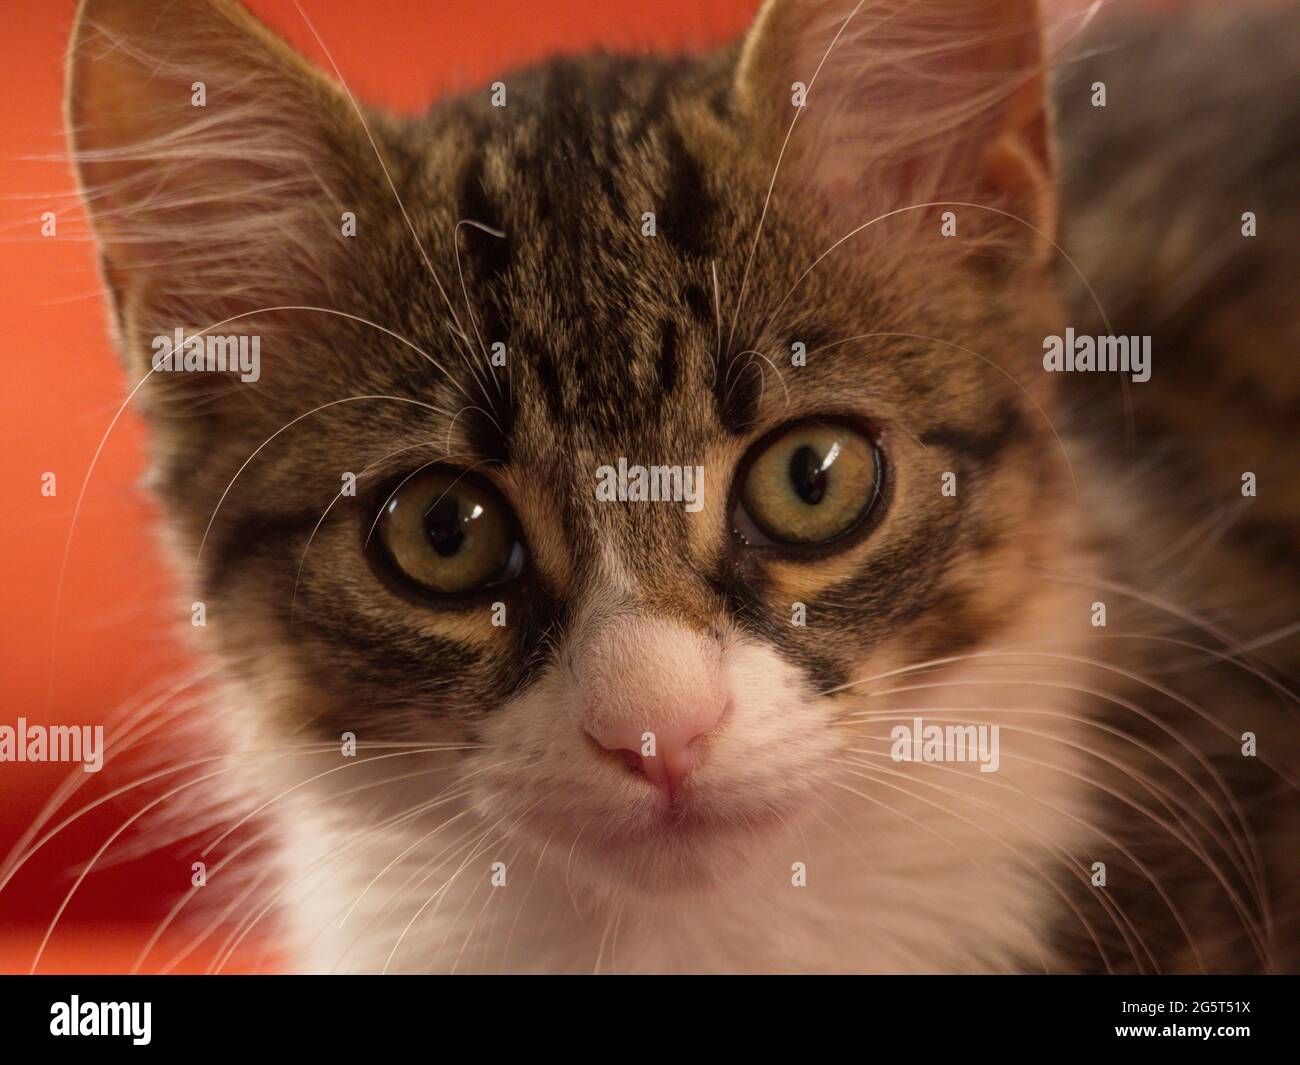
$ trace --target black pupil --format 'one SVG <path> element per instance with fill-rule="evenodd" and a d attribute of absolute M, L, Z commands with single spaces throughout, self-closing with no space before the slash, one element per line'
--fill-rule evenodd
<path fill-rule="evenodd" d="M 827 470 L 823 469 L 823 459 L 812 446 L 804 445 L 796 450 L 791 457 L 789 465 L 789 477 L 796 492 L 804 502 L 814 505 L 820 502 L 825 494 L 829 475 Z"/>
<path fill-rule="evenodd" d="M 460 516 L 460 502 L 458 498 L 450 495 L 444 495 L 425 513 L 425 530 L 431 544 L 440 557 L 447 558 L 453 556 L 459 551 L 466 538 L 465 527 Z"/>

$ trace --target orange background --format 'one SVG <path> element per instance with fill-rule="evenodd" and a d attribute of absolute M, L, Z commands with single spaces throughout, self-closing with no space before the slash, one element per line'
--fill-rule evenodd
<path fill-rule="evenodd" d="M 96 448 L 126 394 L 125 381 L 106 337 L 106 316 L 84 218 L 75 202 L 61 134 L 62 58 L 74 9 L 71 1 L 5 0 L 0 26 L 5 55 L 0 78 L 0 310 L 7 372 L 0 388 L 0 482 L 4 507 L 0 530 L 0 636 L 0 723 L 12 725 L 17 717 L 68 724 L 98 723 L 131 697 L 184 671 L 176 636 L 180 617 L 159 564 L 151 507 L 138 488 L 144 439 L 141 425 L 129 409 L 107 440 L 80 508 L 55 625 L 55 597 L 71 516 Z M 418 112 L 440 93 L 487 83 L 513 65 L 595 44 L 632 49 L 702 48 L 736 36 L 754 14 L 755 0 L 301 0 L 356 96 L 403 112 Z M 159 885 L 186 882 L 189 859 L 166 854 L 111 865 L 89 878 L 57 928 L 40 969 L 89 972 L 129 968 L 142 939 L 156 924 L 170 894 Z M 0 971 L 27 971 L 34 949 L 70 884 L 65 869 L 89 856 L 125 816 L 111 804 L 62 833 L 0 893 Z M 69 767 L 0 763 L 0 861 Z M 249 6 L 309 57 L 327 66 L 293 0 L 251 0 Z M 58 214 L 58 236 L 40 237 L 40 214 L 48 209 Z M 48 471 L 57 475 L 57 496 L 43 498 L 40 478 Z"/>

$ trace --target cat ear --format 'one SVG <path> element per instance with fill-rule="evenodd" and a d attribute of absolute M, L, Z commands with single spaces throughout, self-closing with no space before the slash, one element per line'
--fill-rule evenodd
<path fill-rule="evenodd" d="M 1034 0 L 767 0 L 744 44 L 735 86 L 737 104 L 773 161 L 786 145 L 778 190 L 808 198 L 843 233 L 883 213 L 921 203 L 952 201 L 978 203 L 1014 215 L 1050 238 L 1054 225 L 1054 166 L 1045 98 L 1042 35 Z M 954 209 L 964 217 L 981 214 L 975 230 L 1009 237 L 1040 252 L 1045 242 L 1030 229 L 992 212 Z M 903 212 L 912 221 L 935 216 L 942 208 Z"/>
<path fill-rule="evenodd" d="M 341 217 L 374 175 L 352 171 L 374 154 L 347 95 L 235 3 L 219 0 L 160 3 L 147 0 L 81 0 L 68 61 L 67 116 L 75 166 L 102 255 L 104 275 L 116 301 L 122 342 L 129 355 L 151 334 L 168 334 L 176 327 L 200 329 L 262 307 L 324 300 L 344 254 Z"/>

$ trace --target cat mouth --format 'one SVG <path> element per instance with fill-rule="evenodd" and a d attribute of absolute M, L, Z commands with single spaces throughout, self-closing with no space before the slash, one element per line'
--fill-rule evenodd
<path fill-rule="evenodd" d="M 562 827 L 554 823 L 534 826 L 534 830 L 555 841 L 567 836 L 570 843 L 595 854 L 615 855 L 688 853 L 707 854 L 711 848 L 760 847 L 764 841 L 789 826 L 789 818 L 772 806 L 738 807 L 694 795 L 676 797 L 652 810 L 639 811 L 637 815 L 621 819 L 611 811 L 605 830 L 593 830 L 593 820 L 589 817 L 573 823 L 566 817 Z"/>
<path fill-rule="evenodd" d="M 576 858 L 572 874 L 603 891 L 615 882 L 623 888 L 652 897 L 699 891 L 708 892 L 727 882 L 740 869 L 763 859 L 785 823 L 775 810 L 729 811 L 725 813 L 698 802 L 668 806 L 635 824 L 597 835 L 587 832 L 574 841 Z"/>
<path fill-rule="evenodd" d="M 778 812 L 772 808 L 723 809 L 717 804 L 695 796 L 679 796 L 647 819 L 639 829 L 630 834 L 630 839 L 653 846 L 666 840 L 705 845 L 712 840 L 720 840 L 743 835 L 758 840 L 781 825 L 782 820 Z"/>

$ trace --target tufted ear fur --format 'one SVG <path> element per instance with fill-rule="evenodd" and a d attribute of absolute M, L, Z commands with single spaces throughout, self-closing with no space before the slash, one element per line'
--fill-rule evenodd
<path fill-rule="evenodd" d="M 744 43 L 735 90 L 739 107 L 774 160 L 784 147 L 781 192 L 801 198 L 840 235 L 876 216 L 914 204 L 950 201 L 977 203 L 995 209 L 978 213 L 977 230 L 1041 254 L 1044 242 L 1033 230 L 1050 237 L 1054 227 L 1054 165 L 1046 103 L 1042 38 L 1035 0 L 767 0 Z M 996 213 L 1022 218 L 1028 227 Z"/>
<path fill-rule="evenodd" d="M 373 149 L 347 95 L 237 4 L 225 0 L 83 0 L 78 10 L 68 62 L 67 115 L 74 162 L 101 251 L 104 277 L 115 302 L 121 348 L 134 373 L 149 369 L 150 338 L 182 328 L 188 334 L 237 318 L 218 332 L 235 334 L 251 326 L 245 316 L 263 307 L 328 301 L 344 272 L 340 215 L 379 179 Z"/>

